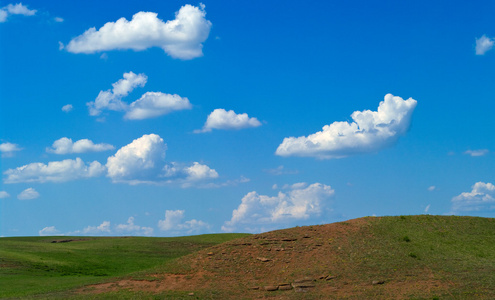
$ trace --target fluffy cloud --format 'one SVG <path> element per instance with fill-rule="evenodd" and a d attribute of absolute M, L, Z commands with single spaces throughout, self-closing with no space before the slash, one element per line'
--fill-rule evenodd
<path fill-rule="evenodd" d="M 138 235 L 151 236 L 153 233 L 153 228 L 149 227 L 144 227 L 134 224 L 134 217 L 129 217 L 127 221 L 127 224 L 118 224 L 116 227 L 116 231 L 122 233 L 126 235 Z"/>
<path fill-rule="evenodd" d="M 473 157 L 483 156 L 489 153 L 489 150 L 487 149 L 480 149 L 478 150 L 468 150 L 463 153 L 469 155 Z"/>
<path fill-rule="evenodd" d="M 17 3 L 19 4 L 9 4 L 6 6 L 0 9 L 0 23 L 5 22 L 6 22 L 8 17 L 11 15 L 18 15 L 31 16 L 35 15 L 36 11 L 37 10 L 31 10 L 29 9 L 21 3 Z"/>
<path fill-rule="evenodd" d="M 16 197 L 20 200 L 29 200 L 38 198 L 41 195 L 33 188 L 29 188 L 24 190 Z"/>
<path fill-rule="evenodd" d="M 174 162 L 170 163 L 165 163 L 165 157 L 167 146 L 161 137 L 155 134 L 148 134 L 136 139 L 131 143 L 119 149 L 115 155 L 108 158 L 106 166 L 108 170 L 108 176 L 115 182 L 125 182 L 130 184 L 149 183 L 161 184 L 172 183 L 180 183 L 184 187 L 188 187 L 200 181 L 217 178 L 219 173 L 205 165 L 195 162 L 190 166 L 185 166 L 182 164 Z"/>
<path fill-rule="evenodd" d="M 114 149 L 114 146 L 107 144 L 102 143 L 100 144 L 95 144 L 90 140 L 86 139 L 82 139 L 75 142 L 73 142 L 71 138 L 63 137 L 53 143 L 52 148 L 47 148 L 46 151 L 50 153 L 61 154 L 78 153 L 93 152 L 97 152 L 110 150 Z"/>
<path fill-rule="evenodd" d="M 2 199 L 10 197 L 10 194 L 5 191 L 0 191 L 0 199 Z"/>
<path fill-rule="evenodd" d="M 140 138 L 136 139 L 131 143 L 118 150 L 115 155 L 108 158 L 106 166 L 108 170 L 108 176 L 117 182 L 120 181 L 147 181 L 158 177 L 162 169 L 165 158 L 165 154 L 167 147 L 162 138 L 155 134 L 150 134 L 148 135 L 144 135 Z"/>
<path fill-rule="evenodd" d="M 126 112 L 124 118 L 130 120 L 139 120 L 158 117 L 176 111 L 193 108 L 188 99 L 175 94 L 173 95 L 160 92 L 147 92 L 141 96 L 141 98 L 129 104 L 121 100 L 137 87 L 144 87 L 147 82 L 148 77 L 144 74 L 137 74 L 130 72 L 123 75 L 124 78 L 113 84 L 113 89 L 100 92 L 95 101 L 87 103 L 90 115 L 97 116 L 101 114 L 103 110 L 121 111 Z"/>
<path fill-rule="evenodd" d="M 152 118 L 167 114 L 171 112 L 180 110 L 191 109 L 192 107 L 188 99 L 175 94 L 174 95 L 157 92 L 146 92 L 141 98 L 130 104 L 127 112 L 124 117 L 124 118 L 132 120 L 138 120 Z"/>
<path fill-rule="evenodd" d="M 48 164 L 38 163 L 33 163 L 19 167 L 15 169 L 10 169 L 4 172 L 7 177 L 4 182 L 7 183 L 34 182 L 61 182 L 85 178 L 95 177 L 103 175 L 106 169 L 99 162 L 95 161 L 87 165 L 79 158 L 74 159 L 76 160 L 69 159 L 61 161 L 49 162 Z"/>
<path fill-rule="evenodd" d="M 217 170 L 212 169 L 205 165 L 201 164 L 197 162 L 194 162 L 193 165 L 184 169 L 187 174 L 186 180 L 191 181 L 195 181 L 202 180 L 206 178 L 217 178 L 219 174 L 215 171 Z"/>
<path fill-rule="evenodd" d="M 8 157 L 12 156 L 14 152 L 22 150 L 19 146 L 19 145 L 11 143 L 6 142 L 1 144 L 0 145 L 0 152 L 2 153 L 2 157 Z"/>
<path fill-rule="evenodd" d="M 176 14 L 174 20 L 164 22 L 157 17 L 157 13 L 151 12 L 138 12 L 133 16 L 131 21 L 121 18 L 115 22 L 108 22 L 104 26 L 97 30 L 94 27 L 89 29 L 81 35 L 71 40 L 66 48 L 68 52 L 77 53 L 93 53 L 102 51 L 130 49 L 138 51 L 153 47 L 159 47 L 172 57 L 186 60 L 202 56 L 202 44 L 208 37 L 211 26 L 211 22 L 205 19 L 206 13 L 204 9 L 204 5 L 197 7 L 189 5 L 183 5 Z"/>
<path fill-rule="evenodd" d="M 73 105 L 69 104 L 68 104 L 66 105 L 65 105 L 61 108 L 62 110 L 63 111 L 67 113 L 73 110 Z"/>
<path fill-rule="evenodd" d="M 351 116 L 354 122 L 335 122 L 329 125 L 325 125 L 322 131 L 317 132 L 308 136 L 285 138 L 276 150 L 276 154 L 282 156 L 299 156 L 316 157 L 322 159 L 342 158 L 354 154 L 373 152 L 389 146 L 395 143 L 399 136 L 404 135 L 407 131 L 409 127 L 412 114 L 416 106 L 417 101 L 411 98 L 404 100 L 400 97 L 395 97 L 391 94 L 387 94 L 379 105 L 377 111 L 366 110 L 353 112 Z"/>
<path fill-rule="evenodd" d="M 85 228 L 81 231 L 77 231 L 76 234 L 89 235 L 102 235 L 111 233 L 110 224 L 110 222 L 108 221 L 104 221 L 98 226 L 89 226 Z"/>
<path fill-rule="evenodd" d="M 481 38 L 477 39 L 476 40 L 476 47 L 475 49 L 476 55 L 483 55 L 488 51 L 492 49 L 494 43 L 494 39 L 490 38 L 485 35 L 484 34 Z"/>
<path fill-rule="evenodd" d="M 452 209 L 453 213 L 471 211 L 495 210 L 495 187 L 492 183 L 476 182 L 472 187 L 471 192 L 464 192 L 457 196 L 452 198 Z"/>
<path fill-rule="evenodd" d="M 197 234 L 201 232 L 210 228 L 209 224 L 200 220 L 193 219 L 188 221 L 182 222 L 184 215 L 184 210 L 166 210 L 165 215 L 165 220 L 158 220 L 158 228 L 163 231 L 167 231 L 169 234 L 174 235 L 192 234 L 193 233 Z"/>
<path fill-rule="evenodd" d="M 226 111 L 225 109 L 215 109 L 207 118 L 206 122 L 201 130 L 194 130 L 195 133 L 209 132 L 213 129 L 232 130 L 237 130 L 246 128 L 255 127 L 261 126 L 261 123 L 255 117 L 251 118 L 245 113 L 240 114 L 236 114 L 233 110 Z"/>
<path fill-rule="evenodd" d="M 244 196 L 238 208 L 233 211 L 231 220 L 226 222 L 222 228 L 223 231 L 232 232 L 230 231 L 239 230 L 253 232 L 257 232 L 275 228 L 285 224 L 286 226 L 291 222 L 309 219 L 320 215 L 327 200 L 334 195 L 334 190 L 329 186 L 318 183 L 308 185 L 304 183 L 300 183 L 291 186 L 287 193 L 279 192 L 277 196 L 272 197 L 264 195 L 260 195 L 254 191 L 249 193 Z"/>
<path fill-rule="evenodd" d="M 123 74 L 123 78 L 116 82 L 112 84 L 113 88 L 112 90 L 100 91 L 95 101 L 86 103 L 89 109 L 90 116 L 96 116 L 100 115 L 103 110 L 126 111 L 128 107 L 126 103 L 122 101 L 122 98 L 128 95 L 133 90 L 137 87 L 144 87 L 147 81 L 148 77 L 144 74 L 136 74 L 132 72 L 128 72 Z"/>
<path fill-rule="evenodd" d="M 39 231 L 39 235 L 42 236 L 58 236 L 62 235 L 59 230 L 56 229 L 55 226 L 48 226 L 50 227 L 46 227 Z"/>

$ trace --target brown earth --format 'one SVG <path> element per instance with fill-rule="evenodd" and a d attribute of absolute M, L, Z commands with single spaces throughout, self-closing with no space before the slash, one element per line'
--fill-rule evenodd
<path fill-rule="evenodd" d="M 177 274 L 154 274 L 152 280 L 141 280 L 127 279 L 114 282 L 89 286 L 79 292 L 98 293 L 125 290 L 159 293 L 172 290 L 193 293 L 215 299 L 340 299 L 344 298 L 361 299 L 408 299 L 413 295 L 428 297 L 437 294 L 443 294 L 456 284 L 439 279 L 427 268 L 414 272 L 396 272 L 380 278 L 372 278 L 358 273 L 363 271 L 357 269 L 350 263 L 349 252 L 349 236 L 359 234 L 365 237 L 370 234 L 369 217 L 344 222 L 314 226 L 298 227 L 259 234 L 221 244 L 181 258 L 176 263 L 184 270 Z"/>

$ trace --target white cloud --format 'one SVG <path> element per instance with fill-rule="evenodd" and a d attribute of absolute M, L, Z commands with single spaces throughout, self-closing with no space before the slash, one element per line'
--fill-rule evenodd
<path fill-rule="evenodd" d="M 56 17 L 55 16 L 54 21 L 59 23 L 64 22 L 64 19 L 60 17 Z"/>
<path fill-rule="evenodd" d="M 62 108 L 62 112 L 63 111 L 67 113 L 73 110 L 73 105 L 69 104 L 66 104 L 68 105 L 64 105 Z"/>
<path fill-rule="evenodd" d="M 471 192 L 464 192 L 457 196 L 452 198 L 452 211 L 455 213 L 465 211 L 495 210 L 495 187 L 492 183 L 476 182 L 472 187 Z"/>
<path fill-rule="evenodd" d="M 95 226 L 88 226 L 81 231 L 77 231 L 67 235 L 107 235 L 111 233 L 111 229 L 110 227 L 111 223 L 108 221 L 103 221 L 101 225 Z"/>
<path fill-rule="evenodd" d="M 132 72 L 122 74 L 124 78 L 112 84 L 113 88 L 112 90 L 100 91 L 95 101 L 86 103 L 89 109 L 90 116 L 96 116 L 100 115 L 103 110 L 124 111 L 128 110 L 128 104 L 122 101 L 121 99 L 129 94 L 133 90 L 137 87 L 144 87 L 147 81 L 148 77 L 144 74 L 136 74 Z"/>
<path fill-rule="evenodd" d="M 153 233 L 153 228 L 149 227 L 144 227 L 134 224 L 134 217 L 129 217 L 127 221 L 127 224 L 118 224 L 116 227 L 116 231 L 122 233 L 126 235 L 138 235 L 151 236 Z"/>
<path fill-rule="evenodd" d="M 434 191 L 436 188 L 436 186 L 430 186 L 430 188 L 429 186 L 427 190 L 430 191 Z"/>
<path fill-rule="evenodd" d="M 8 177 L 3 181 L 6 183 L 35 182 L 61 182 L 85 178 L 95 177 L 103 175 L 105 171 L 105 167 L 100 164 L 99 162 L 95 161 L 87 165 L 79 158 L 74 159 L 76 160 L 68 159 L 61 161 L 48 162 L 48 164 L 38 163 L 33 163 L 19 167 L 15 169 L 9 169 L 3 173 Z"/>
<path fill-rule="evenodd" d="M 8 17 L 11 15 L 16 15 L 33 16 L 38 11 L 28 9 L 27 6 L 22 5 L 22 3 L 17 3 L 19 4 L 9 4 L 6 6 L 0 9 L 0 23 L 5 22 L 6 22 Z"/>
<path fill-rule="evenodd" d="M 55 226 L 49 226 L 51 227 L 46 227 L 39 231 L 39 236 L 58 236 L 62 235 L 59 230 L 56 229 Z"/>
<path fill-rule="evenodd" d="M 0 191 L 0 199 L 2 199 L 10 197 L 10 194 L 8 192 L 4 191 Z"/>
<path fill-rule="evenodd" d="M 184 4 L 176 14 L 174 20 L 164 22 L 157 17 L 157 13 L 151 12 L 138 12 L 133 16 L 131 21 L 121 18 L 115 22 L 108 22 L 98 30 L 94 27 L 89 29 L 81 35 L 71 40 L 66 48 L 68 52 L 77 53 L 93 53 L 102 51 L 131 49 L 136 51 L 140 51 L 153 47 L 159 47 L 172 57 L 186 60 L 202 56 L 202 44 L 208 37 L 211 26 L 211 22 L 205 19 L 206 13 L 202 4 L 198 7 Z"/>
<path fill-rule="evenodd" d="M 328 199 L 334 195 L 334 191 L 330 186 L 318 183 L 309 185 L 303 183 L 292 186 L 288 193 L 279 192 L 277 196 L 272 197 L 264 195 L 260 195 L 254 191 L 249 193 L 244 196 L 238 208 L 233 211 L 231 220 L 226 222 L 222 228 L 223 231 L 232 232 L 230 231 L 239 230 L 253 232 L 260 232 L 267 228 L 272 229 L 291 222 L 309 219 L 320 215 Z"/>
<path fill-rule="evenodd" d="M 114 156 L 109 157 L 107 161 L 108 175 L 115 182 L 124 181 L 152 181 L 157 178 L 161 171 L 164 163 L 167 146 L 166 145 L 161 137 L 155 134 L 150 134 L 148 135 L 144 135 L 118 150 Z"/>
<path fill-rule="evenodd" d="M 195 162 L 190 166 L 184 166 L 184 164 L 174 162 L 168 163 L 165 162 L 165 157 L 167 146 L 161 137 L 155 134 L 144 135 L 118 150 L 116 154 L 108 158 L 106 166 L 108 169 L 108 176 L 115 182 L 123 182 L 131 184 L 148 183 L 162 184 L 171 183 L 179 183 L 184 187 L 188 187 L 193 185 L 200 181 L 217 178 L 218 174 L 215 170 L 210 168 L 206 165 Z"/>
<path fill-rule="evenodd" d="M 282 156 L 299 156 L 316 157 L 322 159 L 342 158 L 350 155 L 373 152 L 389 146 L 395 143 L 399 136 L 404 135 L 407 131 L 409 127 L 412 114 L 416 106 L 417 101 L 411 98 L 404 100 L 400 97 L 395 97 L 391 94 L 387 94 L 379 105 L 377 111 L 366 110 L 353 112 L 351 116 L 354 122 L 335 122 L 329 125 L 325 125 L 322 131 L 317 132 L 308 136 L 285 138 L 276 150 L 276 154 Z"/>
<path fill-rule="evenodd" d="M 476 55 L 483 55 L 488 51 L 492 49 L 494 43 L 494 39 L 490 38 L 485 35 L 478 39 L 476 39 L 476 45 L 475 52 L 476 50 Z"/>
<path fill-rule="evenodd" d="M 19 145 L 7 142 L 0 144 L 0 152 L 2 153 L 2 157 L 9 157 L 13 156 L 13 153 L 19 151 L 23 149 L 19 147 Z"/>
<path fill-rule="evenodd" d="M 141 98 L 130 104 L 127 112 L 123 118 L 134 120 L 138 120 L 152 118 L 167 114 L 171 112 L 180 110 L 191 109 L 192 107 L 188 99 L 175 94 L 174 95 L 157 92 L 146 92 Z"/>
<path fill-rule="evenodd" d="M 201 164 L 197 162 L 194 162 L 192 166 L 188 167 L 185 168 L 185 172 L 187 173 L 187 178 L 185 179 L 192 181 L 196 181 L 205 179 L 210 178 L 217 178 L 218 174 L 215 170 L 210 168 L 206 165 Z"/>
<path fill-rule="evenodd" d="M 431 205 L 429 203 L 425 208 L 424 213 L 428 213 L 429 210 Z"/>
<path fill-rule="evenodd" d="M 227 111 L 224 109 L 215 109 L 207 118 L 206 122 L 201 130 L 194 130 L 195 133 L 209 132 L 213 129 L 230 130 L 237 130 L 246 128 L 255 127 L 261 126 L 261 122 L 254 117 L 250 118 L 246 113 L 237 114 L 232 110 Z"/>
<path fill-rule="evenodd" d="M 165 215 L 165 220 L 158 220 L 158 228 L 163 231 L 166 231 L 170 234 L 175 235 L 186 234 L 190 234 L 194 233 L 197 234 L 206 230 L 210 229 L 210 225 L 207 223 L 200 220 L 193 219 L 188 221 L 182 222 L 184 215 L 184 210 L 166 210 Z"/>
<path fill-rule="evenodd" d="M 41 195 L 33 188 L 28 188 L 24 190 L 16 197 L 20 200 L 29 200 L 38 198 Z"/>
<path fill-rule="evenodd" d="M 267 169 L 263 171 L 266 172 L 266 173 L 277 176 L 282 175 L 296 174 L 299 172 L 296 170 L 289 170 L 285 169 L 283 165 L 281 165 L 276 168 L 272 169 Z"/>
<path fill-rule="evenodd" d="M 93 152 L 97 152 L 110 150 L 115 149 L 113 145 L 101 143 L 102 144 L 95 144 L 90 140 L 86 139 L 82 139 L 72 143 L 72 139 L 65 137 L 63 137 L 53 143 L 52 148 L 46 148 L 46 151 L 50 153 L 61 154 L 78 153 Z"/>
<path fill-rule="evenodd" d="M 489 150 L 487 149 L 480 149 L 478 150 L 468 150 L 463 153 L 469 155 L 473 157 L 483 156 L 489 153 Z"/>

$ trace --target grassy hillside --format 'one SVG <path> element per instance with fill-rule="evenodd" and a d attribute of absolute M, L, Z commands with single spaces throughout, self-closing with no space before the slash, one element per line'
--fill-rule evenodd
<path fill-rule="evenodd" d="M 2 268 L 0 275 L 0 296 L 19 296 L 42 292 L 41 297 L 53 298 L 100 299 L 255 299 L 259 298 L 278 299 L 495 299 L 495 219 L 468 217 L 421 215 L 423 216 L 369 217 L 324 225 L 299 227 L 253 235 L 246 235 L 234 240 L 235 235 L 217 235 L 169 239 L 123 238 L 90 239 L 65 243 L 50 243 L 54 238 L 0 239 L 0 253 Z M 84 285 L 86 287 L 69 290 L 67 288 Z"/>
<path fill-rule="evenodd" d="M 169 261 L 181 256 L 186 255 L 204 248 L 243 236 L 242 234 L 218 234 L 171 238 L 117 237 L 30 237 L 0 238 L 0 298 L 24 296 L 54 292 L 92 283 L 100 282 L 118 276 L 128 275 L 139 271 L 143 272 L 165 264 Z"/>

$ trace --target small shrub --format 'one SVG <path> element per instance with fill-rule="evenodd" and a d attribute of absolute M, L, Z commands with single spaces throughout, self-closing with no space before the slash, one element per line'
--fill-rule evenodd
<path fill-rule="evenodd" d="M 406 242 L 410 242 L 411 240 L 407 235 L 405 236 L 404 236 L 402 240 Z"/>
<path fill-rule="evenodd" d="M 407 255 L 410 257 L 414 258 L 418 258 L 417 254 L 416 254 L 412 252 L 411 252 Z"/>

